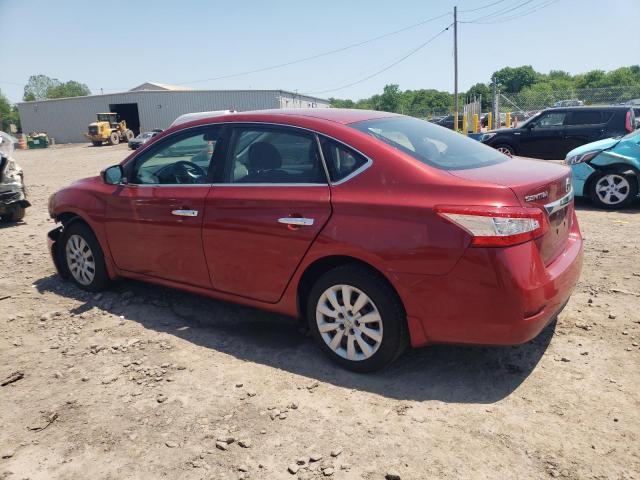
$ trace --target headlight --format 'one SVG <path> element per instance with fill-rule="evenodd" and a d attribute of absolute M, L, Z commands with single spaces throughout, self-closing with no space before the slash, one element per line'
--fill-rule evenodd
<path fill-rule="evenodd" d="M 490 139 L 496 135 L 496 133 L 486 133 L 481 137 L 481 141 L 484 142 Z"/>
<path fill-rule="evenodd" d="M 602 152 L 602 150 L 593 150 L 595 151 L 590 151 L 583 154 L 579 154 L 568 156 L 565 160 L 566 165 L 573 165 L 581 163 L 590 161 Z"/>

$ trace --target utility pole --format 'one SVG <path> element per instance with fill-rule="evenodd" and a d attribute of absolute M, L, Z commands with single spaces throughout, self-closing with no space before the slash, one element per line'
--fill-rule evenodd
<path fill-rule="evenodd" d="M 454 130 L 457 131 L 458 129 L 458 113 L 459 109 L 458 88 L 458 59 L 457 36 L 457 6 L 454 6 L 454 20 L 453 24 L 454 30 Z"/>

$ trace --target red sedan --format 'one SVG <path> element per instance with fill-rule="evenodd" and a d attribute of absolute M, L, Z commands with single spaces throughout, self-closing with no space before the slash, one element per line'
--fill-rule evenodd
<path fill-rule="evenodd" d="M 474 140 L 422 120 L 388 113 L 354 110 L 314 109 L 238 113 L 194 121 L 166 130 L 122 162 L 103 171 L 101 176 L 81 180 L 51 196 L 50 215 L 63 225 L 49 233 L 50 251 L 60 274 L 88 291 L 102 290 L 116 277 L 134 278 L 306 319 L 322 349 L 344 367 L 367 372 L 388 365 L 409 343 L 415 347 L 432 343 L 517 344 L 533 339 L 564 307 L 578 279 L 582 263 L 582 238 L 575 215 L 569 169 L 560 165 L 510 158 Z"/>

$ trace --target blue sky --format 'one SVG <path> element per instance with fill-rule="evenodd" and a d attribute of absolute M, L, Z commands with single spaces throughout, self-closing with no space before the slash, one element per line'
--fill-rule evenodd
<path fill-rule="evenodd" d="M 24 85 L 31 74 L 42 73 L 64 81 L 73 79 L 87 84 L 93 93 L 123 91 L 148 80 L 178 84 L 256 69 L 324 52 L 395 30 L 447 12 L 456 4 L 461 11 L 476 9 L 497 0 L 349 0 L 286 0 L 258 1 L 176 0 L 130 1 L 111 3 L 69 0 L 0 0 L 0 89 L 13 102 L 21 100 Z M 492 72 L 502 67 L 530 64 L 537 70 L 563 69 L 575 74 L 597 68 L 607 70 L 640 62 L 640 0 L 557 0 L 544 8 L 522 17 L 495 24 L 465 23 L 459 27 L 459 82 L 461 92 L 478 82 L 487 82 Z M 284 89 L 306 93 L 324 91 L 357 81 L 392 63 L 446 27 L 452 20 L 447 16 L 383 39 L 353 49 L 284 68 L 214 81 L 187 83 L 193 89 Z M 377 76 L 349 88 L 318 94 L 323 97 L 362 98 L 381 91 L 385 83 L 398 83 L 402 89 L 433 88 L 453 91 L 453 43 L 451 30 L 394 67 Z M 486 19 L 506 19 L 548 4 L 550 0 L 503 0 L 488 8 L 459 14 L 461 20 L 473 20 L 502 10 L 514 9 Z"/>

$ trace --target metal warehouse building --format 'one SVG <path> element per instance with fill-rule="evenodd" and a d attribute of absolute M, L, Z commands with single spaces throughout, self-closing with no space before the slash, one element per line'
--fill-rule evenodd
<path fill-rule="evenodd" d="M 180 115 L 185 113 L 218 110 L 229 110 L 243 111 L 263 109 L 296 108 L 329 108 L 328 100 L 303 95 L 281 90 L 193 90 L 162 84 L 147 82 L 129 91 L 120 93 L 18 103 L 18 108 L 23 132 L 44 132 L 55 139 L 56 143 L 79 143 L 87 141 L 84 135 L 88 130 L 89 123 L 96 121 L 96 114 L 102 112 L 114 112 L 127 122 L 127 126 L 136 133 L 158 128 L 165 129 Z"/>

